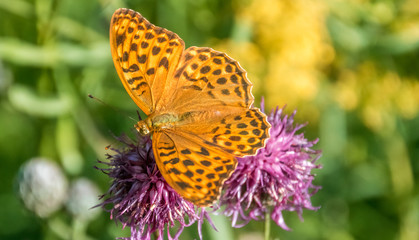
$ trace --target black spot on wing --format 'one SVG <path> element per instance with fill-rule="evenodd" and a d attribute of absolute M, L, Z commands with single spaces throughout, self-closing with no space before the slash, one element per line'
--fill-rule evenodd
<path fill-rule="evenodd" d="M 153 68 L 149 68 L 146 72 L 147 75 L 151 75 L 155 73 L 155 69 Z"/>
<path fill-rule="evenodd" d="M 215 64 L 221 64 L 222 62 L 220 59 L 216 58 L 214 58 L 213 61 Z"/>
<path fill-rule="evenodd" d="M 122 68 L 123 72 L 135 72 L 139 70 L 139 68 L 137 64 L 133 64 L 127 69 L 123 68 L 123 70 Z"/>
<path fill-rule="evenodd" d="M 218 172 L 219 172 L 223 170 L 223 166 L 220 166 L 213 169 Z"/>
<path fill-rule="evenodd" d="M 171 159 L 163 162 L 164 166 L 165 165 L 169 163 L 172 164 L 177 164 L 179 162 L 179 158 L 173 158 Z"/>
<path fill-rule="evenodd" d="M 211 67 L 209 66 L 205 66 L 200 69 L 200 73 L 204 74 L 208 73 L 211 69 Z"/>
<path fill-rule="evenodd" d="M 230 95 L 230 91 L 228 89 L 224 89 L 220 91 L 222 92 L 221 93 L 224 95 Z"/>
<path fill-rule="evenodd" d="M 170 168 L 168 171 L 171 173 L 172 173 L 176 175 L 182 174 L 181 173 L 178 169 L 174 168 Z"/>
<path fill-rule="evenodd" d="M 152 33 L 148 32 L 145 34 L 145 38 L 147 39 L 151 39 L 155 37 L 154 36 Z"/>
<path fill-rule="evenodd" d="M 160 52 L 161 48 L 156 46 L 154 46 L 152 50 L 152 54 L 155 55 L 156 55 Z"/>
<path fill-rule="evenodd" d="M 133 83 L 139 80 L 142 80 L 144 78 L 141 76 L 137 76 L 139 77 L 134 77 L 130 79 L 129 79 L 126 81 L 130 84 L 134 84 Z"/>
<path fill-rule="evenodd" d="M 142 64 L 144 64 L 146 62 L 147 58 L 148 57 L 144 54 L 142 54 L 142 55 L 137 57 L 138 62 Z"/>
<path fill-rule="evenodd" d="M 215 174 L 211 173 L 209 174 L 208 174 L 205 176 L 209 179 L 214 179 L 215 178 Z"/>
<path fill-rule="evenodd" d="M 188 183 L 184 182 L 175 181 L 177 182 L 175 182 L 181 189 L 185 190 L 187 188 L 191 188 L 191 187 Z"/>
<path fill-rule="evenodd" d="M 208 59 L 209 58 L 205 55 L 201 54 L 200 56 L 199 54 L 199 59 L 202 61 L 204 61 Z"/>
<path fill-rule="evenodd" d="M 118 46 L 124 42 L 126 38 L 125 33 L 119 35 L 117 35 L 116 40 L 117 47 Z"/>
<path fill-rule="evenodd" d="M 188 149 L 184 149 L 180 151 L 182 152 L 181 153 L 186 155 L 191 154 L 191 151 Z"/>
<path fill-rule="evenodd" d="M 201 152 L 197 152 L 197 153 L 205 156 L 209 156 L 210 155 L 207 149 L 203 147 L 201 147 Z"/>
<path fill-rule="evenodd" d="M 183 164 L 186 166 L 192 166 L 196 164 L 192 163 L 194 162 L 188 159 L 187 159 L 183 161 Z"/>
<path fill-rule="evenodd" d="M 202 90 L 203 89 L 198 86 L 194 85 L 191 85 L 187 86 L 183 86 L 182 89 L 191 89 L 195 90 L 202 91 Z"/>
<path fill-rule="evenodd" d="M 145 49 L 145 47 L 146 49 L 149 45 L 150 44 L 144 41 L 141 43 L 141 48 Z"/>
<path fill-rule="evenodd" d="M 201 163 L 201 164 L 207 167 L 210 166 L 211 166 L 211 162 L 210 162 L 206 160 L 203 160 L 199 162 Z"/>
<path fill-rule="evenodd" d="M 231 82 L 232 82 L 236 84 L 238 83 L 237 79 L 238 80 L 237 76 L 233 74 L 233 76 L 232 74 L 230 78 Z"/>
<path fill-rule="evenodd" d="M 136 43 L 132 43 L 130 49 L 132 51 L 137 51 L 138 48 Z"/>
<path fill-rule="evenodd" d="M 124 62 L 128 60 L 129 56 L 128 52 L 124 52 L 122 57 L 122 61 L 124 61 Z"/>
<path fill-rule="evenodd" d="M 189 170 L 185 172 L 184 175 L 185 175 L 190 178 L 191 178 L 195 175 L 190 171 Z"/>
<path fill-rule="evenodd" d="M 223 77 L 217 79 L 217 83 L 222 85 L 226 83 L 227 81 L 227 79 Z"/>
<path fill-rule="evenodd" d="M 164 68 L 168 69 L 169 63 L 167 58 L 166 56 L 164 57 L 160 60 L 159 67 L 163 66 Z"/>
<path fill-rule="evenodd" d="M 177 150 L 172 151 L 167 153 L 161 152 L 160 151 L 159 156 L 164 157 L 165 156 L 169 156 L 177 152 L 176 151 Z"/>
<path fill-rule="evenodd" d="M 261 133 L 262 132 L 258 129 L 253 129 L 252 132 L 254 134 L 257 136 L 259 136 Z"/>
<path fill-rule="evenodd" d="M 219 69 L 215 70 L 211 73 L 214 75 L 220 75 L 221 74 L 221 70 Z"/>

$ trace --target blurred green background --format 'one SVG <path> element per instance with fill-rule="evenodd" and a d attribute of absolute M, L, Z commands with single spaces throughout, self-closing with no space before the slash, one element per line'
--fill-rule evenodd
<path fill-rule="evenodd" d="M 117 8 L 124 7 L 136 10 L 155 24 L 176 32 L 188 45 L 207 46 L 227 53 L 241 63 L 254 85 L 253 91 L 258 103 L 261 96 L 265 97 L 267 109 L 287 105 L 286 113 L 298 109 L 296 120 L 301 123 L 309 122 L 303 130 L 309 139 L 321 138 L 316 148 L 323 150 L 323 157 L 317 162 L 323 164 L 323 169 L 313 171 L 317 176 L 314 183 L 323 187 L 312 199 L 314 205 L 322 208 L 317 211 L 303 211 L 304 223 L 293 213 L 285 213 L 285 221 L 294 230 L 287 232 L 272 224 L 272 234 L 275 239 L 386 239 L 419 240 L 419 2 L 415 0 L 185 0 L 115 0 L 19 0 L 7 1 L 1 0 L 0 8 L 0 239 L 111 239 L 122 236 L 129 236 L 129 232 L 109 219 L 109 213 L 102 212 L 90 221 L 80 222 L 63 207 L 48 217 L 40 218 L 26 209 L 17 196 L 18 189 L 16 183 L 20 166 L 34 157 L 48 158 L 59 165 L 69 182 L 84 177 L 96 184 L 102 194 L 110 184 L 110 179 L 94 168 L 97 159 L 104 160 L 105 146 L 116 143 L 112 136 L 131 132 L 134 121 L 127 116 L 135 118 L 137 108 L 120 83 L 111 59 L 108 35 L 110 17 Z M 204 239 L 263 239 L 263 222 L 255 222 L 241 229 L 232 229 L 224 217 L 214 217 L 219 233 L 204 225 Z M 181 239 L 192 239 L 197 237 L 195 225 L 183 232 Z M 88 98 L 88 93 L 95 96 L 113 108 Z"/>

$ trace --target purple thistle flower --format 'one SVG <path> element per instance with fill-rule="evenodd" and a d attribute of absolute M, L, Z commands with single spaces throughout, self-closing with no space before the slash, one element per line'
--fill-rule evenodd
<path fill-rule="evenodd" d="M 299 125 L 293 126 L 295 111 L 291 116 L 283 115 L 283 109 L 277 109 L 268 116 L 268 120 L 272 126 L 270 132 L 270 137 L 267 141 L 265 147 L 259 150 L 256 155 L 239 158 L 237 168 L 230 178 L 224 183 L 224 192 L 220 199 L 220 207 L 225 207 L 223 213 L 227 216 L 232 217 L 232 225 L 235 227 L 241 227 L 247 224 L 251 220 L 259 220 L 264 219 L 266 213 L 270 213 L 272 219 L 281 227 L 286 230 L 290 230 L 283 219 L 282 211 L 294 211 L 298 213 L 301 220 L 303 208 L 312 210 L 316 210 L 320 207 L 313 207 L 309 198 L 316 193 L 320 187 L 312 184 L 314 176 L 311 172 L 312 168 L 321 168 L 314 163 L 320 156 L 322 152 L 311 149 L 319 140 L 309 141 L 305 138 L 303 133 L 297 134 L 295 133 L 306 125 Z M 264 112 L 263 100 L 262 98 L 261 108 Z"/>
<path fill-rule="evenodd" d="M 124 136 L 116 138 L 126 146 L 124 149 L 120 149 L 110 148 L 116 153 L 113 155 L 106 155 L 110 162 L 99 162 L 109 166 L 109 168 L 101 169 L 104 173 L 110 176 L 113 180 L 112 184 L 107 193 L 100 197 L 105 199 L 99 206 L 105 207 L 111 204 L 112 208 L 107 210 L 111 213 L 111 219 L 117 220 L 123 224 L 123 229 L 128 225 L 131 229 L 131 236 L 129 239 L 135 240 L 140 239 L 150 239 L 152 234 L 157 234 L 159 239 L 163 239 L 165 228 L 167 232 L 168 239 L 177 239 L 182 232 L 184 228 L 191 225 L 197 221 L 198 225 L 199 236 L 202 240 L 201 227 L 205 218 L 215 229 L 208 214 L 203 208 L 199 208 L 184 199 L 170 187 L 161 174 L 156 165 L 152 149 L 151 138 L 137 135 L 138 141 L 133 140 L 124 135 Z M 176 225 L 180 225 L 178 230 L 173 238 L 168 230 Z M 189 222 L 184 221 L 186 216 Z"/>

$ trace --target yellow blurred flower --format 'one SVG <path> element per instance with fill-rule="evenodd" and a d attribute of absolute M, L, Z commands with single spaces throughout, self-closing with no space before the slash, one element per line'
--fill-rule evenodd
<path fill-rule="evenodd" d="M 310 113 L 309 121 L 313 121 L 315 117 L 319 115 L 318 110 L 310 103 L 318 96 L 323 67 L 333 61 L 335 53 L 329 42 L 325 21 L 328 11 L 325 3 L 318 1 L 292 0 L 283 0 L 279 1 L 273 0 L 255 0 L 250 2 L 236 1 L 235 4 L 238 18 L 251 23 L 253 34 L 253 40 L 260 50 L 266 64 L 260 76 L 264 80 L 263 93 L 266 97 L 268 109 L 274 106 L 287 104 L 293 108 L 298 107 L 304 118 L 306 110 Z"/>
<path fill-rule="evenodd" d="M 400 115 L 402 118 L 411 119 L 418 115 L 419 107 L 419 99 L 418 95 L 419 89 L 419 82 L 414 79 L 406 79 L 391 71 L 381 69 L 372 62 L 365 62 L 353 71 L 347 70 L 343 70 L 333 88 L 333 95 L 335 100 L 343 109 L 348 111 L 359 110 L 364 124 L 373 131 L 379 131 L 385 129 L 390 130 L 395 127 L 396 117 Z"/>
<path fill-rule="evenodd" d="M 347 111 L 353 110 L 358 107 L 359 101 L 359 85 L 357 79 L 356 73 L 350 70 L 344 69 L 341 74 L 332 92 L 332 96 L 339 105 L 343 109 Z"/>

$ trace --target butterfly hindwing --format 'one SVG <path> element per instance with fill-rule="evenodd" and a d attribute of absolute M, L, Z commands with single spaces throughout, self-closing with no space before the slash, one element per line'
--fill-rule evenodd
<path fill-rule="evenodd" d="M 167 88 L 168 82 L 172 80 L 171 77 L 176 69 L 184 48 L 184 42 L 174 33 L 163 28 L 153 25 L 138 13 L 132 10 L 126 9 L 119 9 L 113 14 L 110 30 L 110 35 L 111 51 L 115 66 L 123 84 L 127 91 L 142 111 L 148 115 L 152 113 L 156 108 L 157 102 L 164 96 L 168 94 L 167 91 L 173 91 Z"/>
<path fill-rule="evenodd" d="M 206 120 L 201 120 L 208 116 L 206 113 L 198 114 L 192 122 L 187 124 L 178 126 L 176 130 L 190 133 L 200 137 L 205 143 L 221 149 L 237 157 L 242 157 L 248 155 L 254 155 L 258 149 L 264 146 L 265 142 L 269 137 L 269 133 L 270 125 L 266 118 L 266 115 L 256 108 L 252 108 L 238 112 L 231 112 L 230 114 L 219 116 L 220 117 L 212 116 Z"/>
<path fill-rule="evenodd" d="M 153 135 L 153 150 L 158 167 L 163 176 L 172 188 L 184 198 L 199 206 L 208 206 L 218 199 L 223 182 L 230 176 L 231 172 L 235 169 L 237 161 L 232 155 L 219 148 L 204 143 L 202 139 L 195 135 L 179 131 L 174 132 L 170 131 L 162 131 Z"/>

